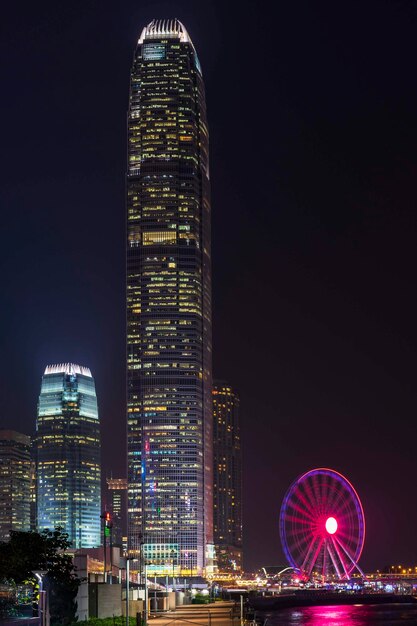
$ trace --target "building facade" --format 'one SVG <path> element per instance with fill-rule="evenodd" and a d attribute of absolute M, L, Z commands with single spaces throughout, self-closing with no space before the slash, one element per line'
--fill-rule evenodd
<path fill-rule="evenodd" d="M 32 438 L 31 453 L 30 480 L 30 530 L 37 532 L 37 517 L 36 494 L 37 487 L 36 474 L 36 460 L 35 462 L 36 451 L 34 438 Z"/>
<path fill-rule="evenodd" d="M 100 482 L 100 428 L 94 378 L 88 368 L 69 363 L 46 367 L 42 380 L 38 406 L 35 443 L 36 453 L 36 502 L 38 531 L 60 527 L 68 534 L 73 548 L 86 548 L 100 546 L 101 487 Z"/>
<path fill-rule="evenodd" d="M 127 478 L 107 478 L 107 500 L 106 504 L 107 510 L 111 513 L 112 529 L 112 542 L 114 546 L 122 547 L 124 542 L 123 539 L 127 534 L 126 522 L 127 504 Z"/>
<path fill-rule="evenodd" d="M 129 550 L 132 555 L 142 553 L 152 572 L 181 574 L 190 576 L 210 571 L 213 560 L 211 347 L 211 281 L 210 200 L 207 122 L 203 79 L 196 51 L 184 26 L 177 20 L 153 20 L 142 32 L 135 52 L 131 75 L 128 123 L 127 220 L 127 357 Z"/>
<path fill-rule="evenodd" d="M 213 444 L 214 466 L 214 538 L 219 572 L 240 572 L 242 568 L 242 470 L 241 443 L 239 413 L 239 397 L 228 383 L 216 381 L 213 385 Z"/>
<path fill-rule="evenodd" d="M 31 475 L 31 444 L 30 437 L 12 430 L 0 430 L 0 541 L 9 541 L 11 530 L 30 531 Z"/>

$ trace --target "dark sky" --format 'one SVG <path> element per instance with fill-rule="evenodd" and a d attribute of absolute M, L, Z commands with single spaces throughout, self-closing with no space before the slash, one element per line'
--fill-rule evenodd
<path fill-rule="evenodd" d="M 201 59 L 206 86 L 211 142 L 214 303 L 214 373 L 240 390 L 244 448 L 244 532 L 246 568 L 283 562 L 278 533 L 278 512 L 287 487 L 298 475 L 315 466 L 329 466 L 346 474 L 361 494 L 367 521 L 367 539 L 361 565 L 368 570 L 391 562 L 417 564 L 417 401 L 416 378 L 417 326 L 416 278 L 417 130 L 416 42 L 417 8 L 416 0 L 318 1 L 180 0 L 176 2 L 73 0 L 69 2 L 7 3 L 1 15 L 1 252 L 2 304 L 0 312 L 0 424 L 28 432 L 33 431 L 41 376 L 46 364 L 73 360 L 90 367 L 95 377 L 102 421 L 104 470 L 124 474 L 125 387 L 124 340 L 124 263 L 126 119 L 129 73 L 134 47 L 142 27 L 154 17 L 179 17 L 188 28 Z"/>

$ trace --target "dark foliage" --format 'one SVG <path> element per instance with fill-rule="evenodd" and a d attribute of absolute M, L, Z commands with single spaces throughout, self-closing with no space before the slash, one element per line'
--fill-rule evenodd
<path fill-rule="evenodd" d="M 69 548 L 68 535 L 57 529 L 53 532 L 46 530 L 41 533 L 12 531 L 9 542 L 0 542 L 0 580 L 12 581 L 16 584 L 31 582 L 37 586 L 37 580 L 33 572 L 39 569 L 47 572 L 44 577 L 44 588 L 48 593 L 51 622 L 52 626 L 66 626 L 74 621 L 77 607 L 75 600 L 79 586 L 82 581 L 77 577 L 71 556 L 64 552 Z"/>

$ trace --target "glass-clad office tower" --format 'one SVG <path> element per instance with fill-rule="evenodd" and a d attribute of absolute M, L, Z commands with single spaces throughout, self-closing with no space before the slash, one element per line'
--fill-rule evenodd
<path fill-rule="evenodd" d="M 142 32 L 135 52 L 131 76 L 128 122 L 127 223 L 127 351 L 129 550 L 133 556 L 141 551 L 152 572 L 184 574 L 190 576 L 210 571 L 213 559 L 211 354 L 211 302 L 210 201 L 207 122 L 203 79 L 196 51 L 184 26 L 177 19 L 152 21 Z"/>
<path fill-rule="evenodd" d="M 242 468 L 239 405 L 239 396 L 227 382 L 216 381 L 213 385 L 213 439 L 214 461 L 214 538 L 218 567 L 221 572 L 240 572 L 242 568 Z"/>
<path fill-rule="evenodd" d="M 0 434 L 0 541 L 8 541 L 10 537 L 10 531 L 30 531 L 31 480 L 31 447 L 30 436 L 11 430 L 1 429 Z"/>
<path fill-rule="evenodd" d="M 37 526 L 39 531 L 48 528 L 52 530 L 61 526 L 68 535 L 73 548 L 86 548 L 100 546 L 101 487 L 100 482 L 100 429 L 95 384 L 89 369 L 72 363 L 47 366 L 42 379 L 38 408 L 36 431 Z"/>

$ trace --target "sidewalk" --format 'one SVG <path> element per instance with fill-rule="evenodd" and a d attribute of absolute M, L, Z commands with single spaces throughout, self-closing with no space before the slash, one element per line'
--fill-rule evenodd
<path fill-rule="evenodd" d="M 191 626 L 195 625 L 202 626 L 209 626 L 214 623 L 217 626 L 236 626 L 239 624 L 240 616 L 235 603 L 230 601 L 226 601 L 202 605 L 188 605 L 180 606 L 174 611 L 150 617 L 149 621 L 157 620 L 157 626 L 168 626 L 169 623 L 173 626 Z"/>

